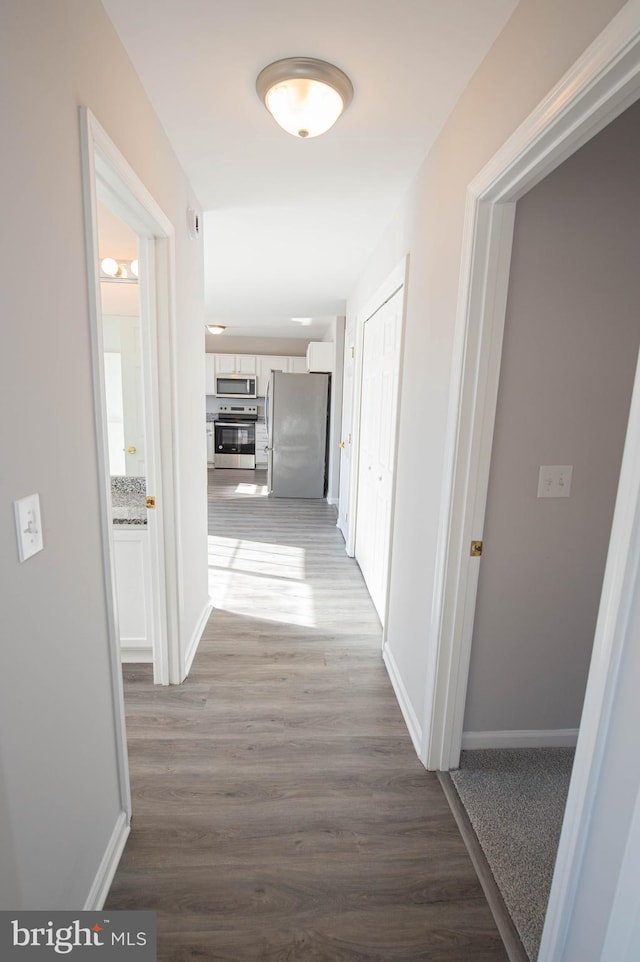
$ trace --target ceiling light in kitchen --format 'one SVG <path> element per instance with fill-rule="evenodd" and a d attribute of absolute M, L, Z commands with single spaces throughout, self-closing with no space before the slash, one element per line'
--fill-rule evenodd
<path fill-rule="evenodd" d="M 222 325 L 213 324 L 209 325 L 206 325 L 206 329 L 210 334 L 219 335 L 223 333 L 226 329 L 226 327 Z"/>
<path fill-rule="evenodd" d="M 330 129 L 352 100 L 353 86 L 347 75 L 337 67 L 325 61 L 303 57 L 295 57 L 276 61 L 263 69 L 256 80 L 256 89 L 260 98 L 281 127 L 294 136 L 306 139 L 320 135 Z"/>

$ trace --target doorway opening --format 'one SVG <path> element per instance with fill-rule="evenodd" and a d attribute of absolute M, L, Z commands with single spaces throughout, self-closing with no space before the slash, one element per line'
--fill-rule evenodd
<path fill-rule="evenodd" d="M 637 267 L 631 253 L 640 243 L 640 100 L 519 200 L 517 205 L 484 530 L 484 550 L 478 585 L 463 732 L 461 770 L 452 776 L 532 960 L 537 956 L 587 683 L 639 348 Z"/>
<path fill-rule="evenodd" d="M 449 431 L 451 478 L 443 502 L 442 557 L 442 585 L 432 618 L 435 642 L 431 649 L 421 757 L 429 768 L 444 770 L 458 766 L 462 737 L 467 679 L 480 562 L 468 556 L 471 539 L 482 540 L 515 213 L 515 202 L 637 100 L 640 90 L 640 26 L 636 11 L 627 5 L 469 186 L 456 342 L 457 383 L 453 384 Z M 575 760 L 539 956 L 541 962 L 561 956 L 577 912 L 576 893 L 591 882 L 582 859 L 590 844 L 591 816 L 598 803 L 598 791 L 616 733 L 612 725 L 617 695 L 625 681 L 617 669 L 630 648 L 625 616 L 630 603 L 625 594 L 635 563 L 635 548 L 628 535 L 635 527 L 638 492 L 636 435 L 640 400 L 640 382 L 637 371 L 595 635 L 594 652 L 588 681 Z M 624 823 L 615 832 L 625 833 Z"/>
<path fill-rule="evenodd" d="M 98 490 L 101 514 L 106 611 L 110 641 L 111 675 L 114 703 L 119 707 L 116 740 L 123 811 L 130 820 L 131 807 L 123 699 L 122 662 L 143 660 L 151 666 L 154 684 L 181 683 L 185 674 L 178 630 L 180 586 L 174 500 L 172 334 L 171 298 L 173 264 L 172 249 L 173 227 L 90 111 L 80 108 L 90 324 L 97 442 Z"/>

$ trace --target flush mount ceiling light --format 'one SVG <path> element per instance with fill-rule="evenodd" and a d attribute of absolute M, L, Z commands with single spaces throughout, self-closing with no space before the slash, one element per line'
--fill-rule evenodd
<path fill-rule="evenodd" d="M 220 335 L 226 330 L 226 326 L 215 324 L 210 325 L 206 325 L 206 330 L 211 334 L 216 335 Z"/>
<path fill-rule="evenodd" d="M 324 61 L 311 58 L 297 57 L 276 61 L 263 69 L 256 80 L 257 93 L 278 124 L 289 133 L 300 138 L 312 138 L 329 130 L 352 100 L 353 86 L 347 75 L 337 67 Z"/>

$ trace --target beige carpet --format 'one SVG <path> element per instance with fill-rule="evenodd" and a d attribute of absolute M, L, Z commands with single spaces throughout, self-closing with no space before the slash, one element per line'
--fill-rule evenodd
<path fill-rule="evenodd" d="M 574 749 L 463 750 L 460 769 L 451 772 L 451 777 L 475 831 L 529 958 L 534 962 L 537 958 L 567 796 L 574 754 Z"/>

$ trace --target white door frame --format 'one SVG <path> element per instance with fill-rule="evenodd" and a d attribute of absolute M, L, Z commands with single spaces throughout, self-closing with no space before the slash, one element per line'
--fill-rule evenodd
<path fill-rule="evenodd" d="M 154 648 L 153 653 L 154 682 L 158 684 L 180 683 L 185 675 L 178 628 L 181 575 L 179 564 L 179 541 L 176 508 L 173 449 L 174 445 L 175 403 L 173 364 L 174 322 L 175 313 L 172 300 L 174 268 L 174 245 L 173 226 L 89 109 L 80 109 L 85 229 L 98 468 L 105 595 L 110 646 L 111 682 L 116 711 L 118 764 L 123 807 L 130 818 L 131 811 L 119 636 L 114 599 L 113 553 L 111 549 L 111 498 L 107 452 L 107 423 L 104 386 L 102 314 L 99 277 L 97 201 L 98 197 L 139 236 L 141 328 L 144 378 L 146 450 L 149 478 L 153 478 L 158 507 L 149 519 L 152 576 Z M 161 339 L 167 348 L 159 358 L 158 346 Z"/>
<path fill-rule="evenodd" d="M 470 540 L 482 540 L 498 387 L 516 201 L 640 97 L 640 0 L 629 0 L 538 107 L 469 185 L 464 224 L 461 277 L 454 344 L 453 377 L 447 436 L 447 472 L 444 484 L 438 545 L 439 577 L 432 610 L 430 650 L 421 757 L 427 768 L 447 770 L 459 763 L 480 560 L 469 558 Z M 609 709 L 615 694 L 620 653 L 625 643 L 624 624 L 627 603 L 623 587 L 639 553 L 629 534 L 637 529 L 640 494 L 640 378 L 637 374 L 626 445 L 576 757 L 539 962 L 551 962 L 561 957 L 588 834 L 588 826 L 608 735 Z"/>
<path fill-rule="evenodd" d="M 406 298 L 410 255 L 406 255 L 386 279 L 373 296 L 357 314 L 355 322 L 355 360 L 353 376 L 352 435 L 351 466 L 349 488 L 349 517 L 346 536 L 346 552 L 351 557 L 355 556 L 356 531 L 358 520 L 358 496 L 360 441 L 360 426 L 362 406 L 362 372 L 364 348 L 364 334 L 365 324 L 396 292 L 401 291 L 402 298 L 399 361 L 398 392 L 394 430 L 393 474 L 391 504 L 391 525 L 385 594 L 385 612 L 388 612 L 389 592 L 392 564 L 397 466 L 401 397 L 400 386 L 402 382 L 406 310 Z M 386 644 L 386 617 L 383 628 L 382 646 Z"/>

